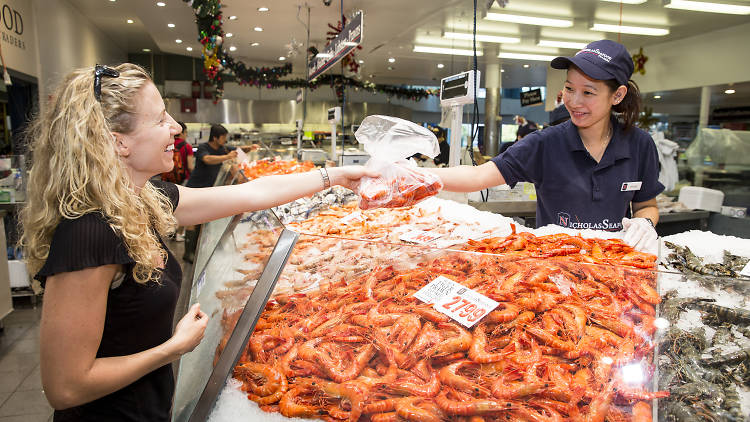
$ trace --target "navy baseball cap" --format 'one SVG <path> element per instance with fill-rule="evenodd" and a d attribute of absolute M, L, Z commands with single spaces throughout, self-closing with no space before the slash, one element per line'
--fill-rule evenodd
<path fill-rule="evenodd" d="M 621 85 L 628 86 L 628 81 L 634 70 L 634 66 L 633 61 L 628 51 L 622 44 L 609 40 L 598 40 L 590 43 L 572 57 L 558 57 L 552 60 L 551 67 L 557 69 L 567 69 L 572 64 L 579 68 L 584 73 L 591 78 L 599 80 L 607 80 L 614 79 Z"/>

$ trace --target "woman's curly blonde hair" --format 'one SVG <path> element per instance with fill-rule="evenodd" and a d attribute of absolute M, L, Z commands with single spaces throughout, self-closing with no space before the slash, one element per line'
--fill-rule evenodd
<path fill-rule="evenodd" d="M 154 230 L 163 235 L 174 231 L 176 223 L 169 200 L 149 182 L 139 192 L 134 187 L 125 165 L 117 155 L 112 132 L 131 133 L 136 121 L 136 98 L 143 86 L 154 82 L 141 66 L 127 63 L 115 67 L 119 77 L 101 77 L 101 104 L 94 96 L 94 68 L 76 69 L 62 81 L 42 114 L 37 116 L 27 133 L 30 152 L 34 155 L 27 186 L 27 204 L 21 212 L 22 228 L 21 244 L 31 274 L 36 274 L 44 264 L 49 254 L 52 237 L 61 219 L 75 219 L 89 213 L 100 213 L 125 243 L 130 257 L 134 260 L 133 275 L 137 282 L 157 281 L 160 273 L 157 257 L 161 256 L 161 262 L 166 262 L 167 255 L 160 243 Z"/>

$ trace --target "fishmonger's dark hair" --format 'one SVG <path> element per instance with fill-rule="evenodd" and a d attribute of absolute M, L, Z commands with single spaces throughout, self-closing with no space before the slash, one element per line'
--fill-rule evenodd
<path fill-rule="evenodd" d="M 223 126 L 219 124 L 215 124 L 211 126 L 210 131 L 209 141 L 215 139 L 217 139 L 222 136 L 228 133 L 227 129 Z"/>
<path fill-rule="evenodd" d="M 627 131 L 633 128 L 639 117 L 642 101 L 638 85 L 633 80 L 629 80 L 628 83 L 626 95 L 621 102 L 613 106 L 613 110 L 621 115 L 624 126 L 624 130 Z M 604 80 L 605 84 L 614 92 L 619 88 L 620 83 L 613 79 L 609 80 Z"/>

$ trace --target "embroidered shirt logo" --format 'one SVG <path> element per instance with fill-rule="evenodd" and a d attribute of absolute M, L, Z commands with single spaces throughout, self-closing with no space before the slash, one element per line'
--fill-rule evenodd
<path fill-rule="evenodd" d="M 599 222 L 587 222 L 573 221 L 568 213 L 561 212 L 557 213 L 558 221 L 557 225 L 578 230 L 586 229 L 612 231 L 618 231 L 622 229 L 622 225 L 620 221 L 611 221 L 608 219 L 604 219 Z"/>
<path fill-rule="evenodd" d="M 570 218 L 569 214 L 560 212 L 562 213 L 558 213 L 558 225 L 565 227 L 567 227 L 569 223 L 570 219 Z"/>
<path fill-rule="evenodd" d="M 596 55 L 603 60 L 607 62 L 611 61 L 612 57 L 602 52 L 598 49 L 596 49 L 592 50 L 592 49 L 585 48 L 581 50 L 575 55 L 577 55 L 587 53 Z"/>

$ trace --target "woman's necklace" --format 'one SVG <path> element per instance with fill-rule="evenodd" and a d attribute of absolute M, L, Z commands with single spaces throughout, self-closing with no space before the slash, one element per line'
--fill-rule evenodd
<path fill-rule="evenodd" d="M 600 139 L 599 147 L 597 151 L 589 151 L 590 155 L 598 162 L 600 161 L 611 139 L 613 131 L 612 125 L 610 124 L 606 135 Z"/>

